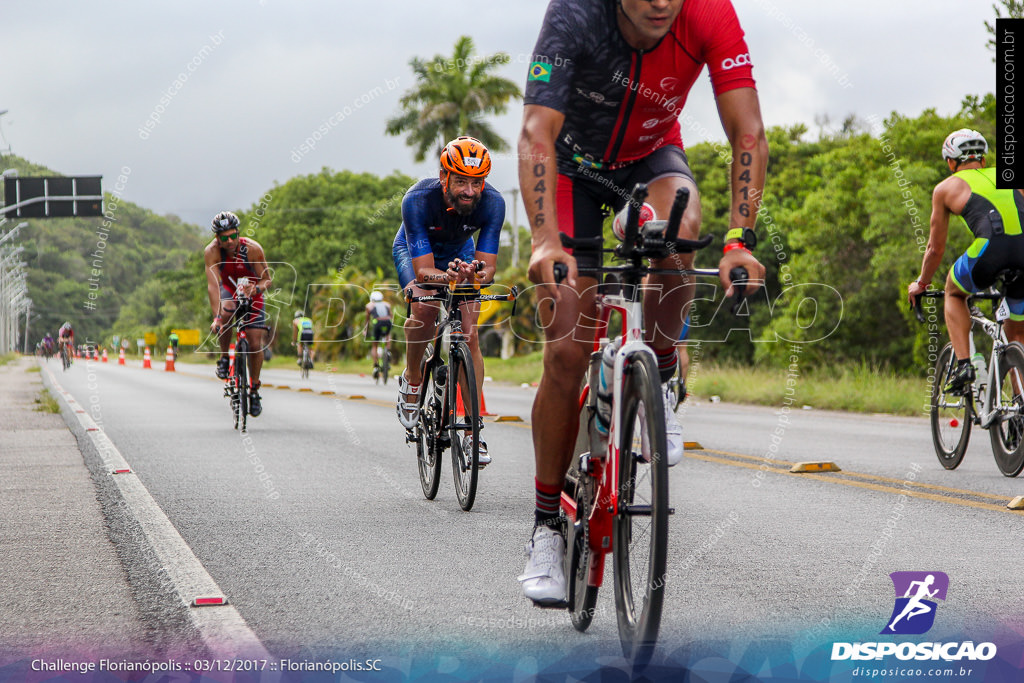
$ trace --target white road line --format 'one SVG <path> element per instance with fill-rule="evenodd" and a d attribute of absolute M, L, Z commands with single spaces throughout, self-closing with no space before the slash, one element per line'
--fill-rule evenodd
<path fill-rule="evenodd" d="M 230 658 L 271 659 L 268 652 L 234 607 L 229 604 L 215 606 L 193 607 L 192 602 L 196 597 L 223 596 L 223 592 L 212 578 L 142 483 L 134 473 L 114 474 L 115 470 L 130 470 L 130 467 L 113 443 L 69 392 L 65 391 L 51 371 L 45 367 L 49 380 L 59 396 L 68 404 L 100 455 L 104 470 L 112 477 L 126 508 L 135 518 L 160 561 L 179 598 L 184 603 L 194 624 L 203 640 L 215 656 Z"/>

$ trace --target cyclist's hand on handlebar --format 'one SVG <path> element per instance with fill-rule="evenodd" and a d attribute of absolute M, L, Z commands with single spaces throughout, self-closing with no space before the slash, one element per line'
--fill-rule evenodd
<path fill-rule="evenodd" d="M 210 327 L 211 332 L 215 333 L 219 333 L 222 327 L 222 320 L 220 316 L 216 316 L 213 320 Z"/>
<path fill-rule="evenodd" d="M 726 296 L 733 295 L 732 286 L 731 271 L 738 267 L 744 268 L 748 275 L 747 285 L 744 292 L 746 296 L 754 295 L 764 281 L 765 273 L 765 267 L 750 253 L 743 249 L 732 249 L 723 255 L 719 265 L 719 277 L 726 290 Z"/>
<path fill-rule="evenodd" d="M 528 268 L 528 275 L 531 281 L 541 286 L 541 298 L 550 297 L 556 300 L 560 299 L 557 284 L 566 284 L 574 288 L 577 283 L 577 269 L 575 259 L 563 249 L 559 243 L 556 241 L 550 244 L 539 244 L 535 246 L 531 256 Z M 564 280 L 560 281 L 556 278 L 554 270 L 555 264 L 561 264 L 567 274 Z"/>
<path fill-rule="evenodd" d="M 918 298 L 927 290 L 926 286 L 916 280 L 908 285 L 908 302 L 913 309 L 917 303 Z"/>

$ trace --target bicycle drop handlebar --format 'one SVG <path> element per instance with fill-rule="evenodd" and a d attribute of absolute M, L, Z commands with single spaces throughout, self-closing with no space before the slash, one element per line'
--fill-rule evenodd
<path fill-rule="evenodd" d="M 708 276 L 717 275 L 719 271 L 708 269 L 679 269 L 653 268 L 641 262 L 643 258 L 662 259 L 673 254 L 694 252 L 710 245 L 714 238 L 709 234 L 695 240 L 677 238 L 682 218 L 689 201 L 689 189 L 684 187 L 677 190 L 664 231 L 645 229 L 648 225 L 660 223 L 651 220 L 644 226 L 639 226 L 639 210 L 648 194 L 646 184 L 638 183 L 634 189 L 628 204 L 627 220 L 622 243 L 611 249 L 605 249 L 603 237 L 585 238 L 571 238 L 563 233 L 559 235 L 563 247 L 579 252 L 602 255 L 612 252 L 617 258 L 630 260 L 629 265 L 588 267 L 580 268 L 580 272 L 597 275 L 603 273 L 621 273 L 638 281 L 644 274 L 688 274 Z M 745 289 L 750 276 L 745 267 L 737 266 L 730 271 L 729 276 L 733 284 L 734 298 L 731 313 L 736 314 L 745 297 Z M 566 264 L 556 263 L 554 267 L 555 284 L 559 284 L 569 275 Z"/>

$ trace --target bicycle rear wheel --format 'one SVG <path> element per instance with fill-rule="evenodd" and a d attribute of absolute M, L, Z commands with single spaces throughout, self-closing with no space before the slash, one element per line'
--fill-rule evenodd
<path fill-rule="evenodd" d="M 302 363 L 302 370 L 301 375 L 303 379 L 307 379 L 309 377 L 309 373 L 311 365 L 310 357 L 310 353 L 307 345 L 303 344 Z"/>
<path fill-rule="evenodd" d="M 659 389 L 659 375 L 653 359 L 648 354 L 635 354 L 629 359 L 624 381 L 621 418 L 622 430 L 620 435 L 618 504 L 613 523 L 613 542 L 615 594 L 620 640 L 625 656 L 641 664 L 649 660 L 654 648 L 660 624 L 664 593 L 668 535 L 668 481 L 663 397 Z M 649 454 L 649 463 L 641 459 L 641 453 Z"/>
<path fill-rule="evenodd" d="M 1024 393 L 1024 349 L 1019 342 L 1013 342 L 1003 349 L 999 359 L 1000 375 L 997 379 L 998 387 L 991 388 L 999 391 L 1000 403 L 1007 412 L 1001 415 L 989 428 L 993 452 L 997 465 L 1004 476 L 1015 477 L 1024 469 Z"/>
<path fill-rule="evenodd" d="M 237 415 L 236 420 L 236 427 L 244 434 L 247 430 L 247 419 L 249 408 L 249 389 L 247 361 L 248 357 L 248 344 L 245 338 L 239 340 L 236 346 L 235 369 L 235 376 L 238 393 L 238 400 L 236 406 Z"/>
<path fill-rule="evenodd" d="M 390 370 L 391 360 L 391 355 L 389 350 L 385 350 L 381 362 L 381 375 L 383 384 L 387 385 Z"/>
<path fill-rule="evenodd" d="M 473 361 L 468 345 L 463 341 L 451 347 L 450 364 L 447 392 L 447 406 L 450 430 L 452 463 L 456 494 L 461 508 L 466 511 L 471 509 L 475 500 L 479 469 L 479 406 Z M 465 417 L 459 420 L 456 410 L 459 384 L 465 385 L 462 397 Z M 465 449 L 464 433 L 472 439 L 472 447 Z"/>
<path fill-rule="evenodd" d="M 426 499 L 433 500 L 436 496 L 439 486 L 441 470 L 441 450 L 438 445 L 438 437 L 442 417 L 441 404 L 434 396 L 435 379 L 433 370 L 424 367 L 423 380 L 420 391 L 420 410 L 418 423 L 415 428 L 417 451 L 418 472 L 422 490 Z"/>
<path fill-rule="evenodd" d="M 934 448 L 939 461 L 945 469 L 953 470 L 961 463 L 967 449 L 970 436 L 972 420 L 971 399 L 967 396 L 960 396 L 944 391 L 956 362 L 951 343 L 947 343 L 940 353 L 935 365 L 931 395 L 930 423 Z"/>

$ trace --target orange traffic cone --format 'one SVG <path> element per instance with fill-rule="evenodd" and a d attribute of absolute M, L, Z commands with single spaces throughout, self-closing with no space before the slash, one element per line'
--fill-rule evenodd
<path fill-rule="evenodd" d="M 124 348 L 122 347 L 119 352 L 118 363 L 119 365 L 124 366 L 125 364 L 125 355 Z"/>
<path fill-rule="evenodd" d="M 165 371 L 175 372 L 174 359 L 173 352 L 171 346 L 168 345 L 165 358 Z"/>
<path fill-rule="evenodd" d="M 229 346 L 229 369 L 228 376 L 231 377 L 234 375 L 235 353 L 235 346 L 233 342 Z"/>
<path fill-rule="evenodd" d="M 147 345 L 144 350 L 143 369 L 152 369 L 150 350 Z"/>
<path fill-rule="evenodd" d="M 108 354 L 106 349 L 104 347 L 102 354 L 102 362 L 104 363 L 108 363 Z"/>
<path fill-rule="evenodd" d="M 457 401 L 456 412 L 457 416 L 464 417 L 465 415 L 465 409 L 461 394 L 461 386 L 457 386 Z M 480 416 L 492 416 L 495 415 L 487 411 L 483 393 L 481 391 L 480 398 Z"/>

